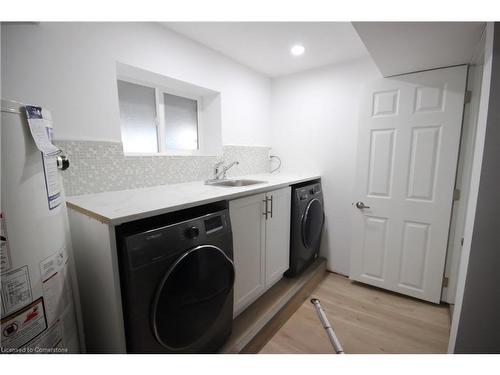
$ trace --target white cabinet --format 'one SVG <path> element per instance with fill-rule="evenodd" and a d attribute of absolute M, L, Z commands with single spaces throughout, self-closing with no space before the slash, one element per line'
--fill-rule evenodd
<path fill-rule="evenodd" d="M 268 214 L 268 219 L 265 223 L 266 272 L 266 288 L 268 288 L 281 279 L 284 273 L 289 267 L 290 243 L 290 221 L 291 199 L 291 190 L 288 186 L 287 188 L 277 190 L 266 194 L 268 198 L 268 203 L 270 214 Z"/>
<path fill-rule="evenodd" d="M 235 316 L 243 309 L 260 296 L 265 289 L 265 220 L 263 214 L 263 201 L 265 198 L 265 193 L 238 199 L 229 202 L 231 223 L 233 235 L 233 253 L 235 268 L 234 305 L 234 314 Z"/>
<path fill-rule="evenodd" d="M 283 274 L 289 267 L 290 210 L 291 200 L 291 187 L 287 187 L 266 193 L 259 194 L 230 201 L 229 206 L 233 234 L 234 254 L 234 259 L 236 274 L 234 292 L 234 316 L 236 316 L 255 300 L 277 281 L 281 279 Z"/>

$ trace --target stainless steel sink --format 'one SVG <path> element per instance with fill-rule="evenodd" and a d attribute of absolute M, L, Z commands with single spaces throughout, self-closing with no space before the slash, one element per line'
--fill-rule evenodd
<path fill-rule="evenodd" d="M 253 185 L 257 184 L 266 183 L 267 181 L 254 180 L 246 179 L 234 179 L 232 180 L 211 181 L 207 181 L 206 184 L 209 185 L 227 187 L 239 187 Z"/>

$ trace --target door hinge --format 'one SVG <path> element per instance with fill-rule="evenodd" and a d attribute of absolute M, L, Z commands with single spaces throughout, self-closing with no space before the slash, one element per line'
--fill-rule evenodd
<path fill-rule="evenodd" d="M 454 189 L 453 194 L 453 201 L 457 201 L 461 199 L 460 198 L 461 193 L 460 189 Z"/>
<path fill-rule="evenodd" d="M 472 91 L 468 90 L 465 93 L 464 100 L 464 104 L 467 104 L 471 102 L 472 95 Z"/>
<path fill-rule="evenodd" d="M 445 288 L 443 287 L 448 287 L 449 282 L 449 278 L 448 277 L 444 277 L 443 280 L 442 287 Z"/>

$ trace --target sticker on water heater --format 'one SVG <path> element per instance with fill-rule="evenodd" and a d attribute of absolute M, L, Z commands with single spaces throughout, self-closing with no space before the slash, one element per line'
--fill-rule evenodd
<path fill-rule="evenodd" d="M 42 283 L 43 292 L 43 296 L 45 301 L 46 312 L 48 324 L 51 324 L 62 316 L 65 308 L 68 305 L 66 287 L 65 283 L 66 281 L 63 272 L 58 272 Z"/>
<path fill-rule="evenodd" d="M 5 310 L 2 313 L 8 314 L 24 306 L 32 301 L 32 295 L 29 274 L 27 265 L 6 273 L 2 274 L 1 283 L 1 292 Z"/>
<path fill-rule="evenodd" d="M 30 353 L 32 352 L 37 353 L 55 353 L 68 352 L 62 348 L 62 339 L 63 335 L 62 330 L 62 324 L 59 320 L 45 331 L 26 345 L 26 347 L 32 349 L 26 352 Z M 53 348 L 60 348 L 64 350 L 54 351 Z"/>
<path fill-rule="evenodd" d="M 43 110 L 41 107 L 33 106 L 26 106 L 25 108 L 29 126 L 31 133 L 37 147 L 44 155 L 53 156 L 58 154 L 62 152 L 59 148 L 52 144 L 51 139 L 51 133 L 52 125 L 50 120 L 43 117 Z"/>
<path fill-rule="evenodd" d="M 5 214 L 2 212 L 0 212 L 0 227 L 1 231 L 0 236 L 0 273 L 8 272 L 12 266 L 7 234 L 6 227 L 5 218 Z"/>
<path fill-rule="evenodd" d="M 45 281 L 62 269 L 68 260 L 66 250 L 64 246 L 57 251 L 51 255 L 40 262 L 41 279 L 43 283 Z"/>
<path fill-rule="evenodd" d="M 7 349 L 17 349 L 22 347 L 39 335 L 47 329 L 47 323 L 45 313 L 43 298 L 41 297 L 26 307 L 1 320 L 0 325 L 1 334 L 0 347 L 2 353 L 7 353 L 12 352 Z"/>
<path fill-rule="evenodd" d="M 53 210 L 60 205 L 62 200 L 60 184 L 60 179 L 57 166 L 57 156 L 48 156 L 41 153 L 44 175 L 49 210 Z"/>

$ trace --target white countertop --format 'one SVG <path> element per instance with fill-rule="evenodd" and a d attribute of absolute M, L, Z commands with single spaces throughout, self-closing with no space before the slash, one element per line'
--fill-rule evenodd
<path fill-rule="evenodd" d="M 244 196 L 255 194 L 306 181 L 321 178 L 316 174 L 268 174 L 246 175 L 237 178 L 267 181 L 264 183 L 240 187 L 229 187 L 205 185 L 203 181 L 164 185 L 152 187 L 98 193 L 67 197 L 66 199 L 68 207 L 109 224 L 116 225 L 126 222 L 162 214 L 217 201 L 233 199 Z"/>

